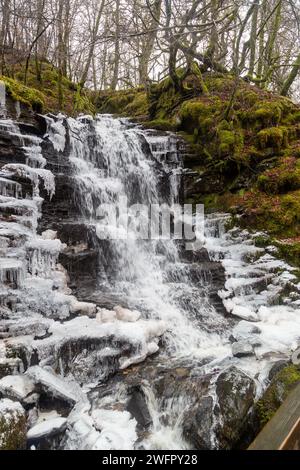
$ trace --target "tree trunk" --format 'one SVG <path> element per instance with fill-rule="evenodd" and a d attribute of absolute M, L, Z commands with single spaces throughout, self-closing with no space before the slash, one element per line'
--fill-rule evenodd
<path fill-rule="evenodd" d="M 292 69 L 289 75 L 285 81 L 280 92 L 282 96 L 287 96 L 291 86 L 296 78 L 299 72 L 300 68 L 300 54 L 299 54 L 296 59 L 296 60 L 293 65 Z"/>
<path fill-rule="evenodd" d="M 96 18 L 95 23 L 92 34 L 91 42 L 88 55 L 82 75 L 79 84 L 81 89 L 82 88 L 83 88 L 86 82 L 88 74 L 89 69 L 94 55 L 95 43 L 99 28 L 100 20 L 102 16 L 103 11 L 105 4 L 105 0 L 102 0 Z"/>
<path fill-rule="evenodd" d="M 111 88 L 113 91 L 117 89 L 116 88 L 118 83 L 119 74 L 120 52 L 120 0 L 116 0 L 115 22 L 115 45 L 114 60 L 114 64 L 113 77 L 111 83 Z"/>

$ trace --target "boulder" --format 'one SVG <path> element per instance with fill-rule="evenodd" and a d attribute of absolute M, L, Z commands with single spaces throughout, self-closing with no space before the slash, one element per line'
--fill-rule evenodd
<path fill-rule="evenodd" d="M 25 375 L 10 375 L 3 377 L 0 381 L 0 393 L 3 397 L 12 399 L 13 400 L 23 401 L 25 399 L 34 392 L 34 387 L 35 389 L 34 383 L 30 378 Z"/>
<path fill-rule="evenodd" d="M 296 365 L 300 365 L 300 348 L 299 348 L 293 352 L 292 357 L 291 359 L 293 364 Z"/>
<path fill-rule="evenodd" d="M 29 429 L 27 433 L 27 437 L 29 444 L 33 444 L 41 439 L 48 438 L 56 435 L 63 432 L 66 428 L 67 424 L 67 418 L 57 417 L 47 420 L 38 423 L 30 429 Z"/>
<path fill-rule="evenodd" d="M 255 397 L 256 387 L 254 381 L 243 372 L 232 366 L 224 372 L 219 375 L 216 384 L 216 392 L 218 403 L 215 408 L 215 412 L 217 416 L 216 436 L 218 441 L 218 447 L 222 449 L 231 449 L 239 445 L 248 429 L 249 423 L 249 413 L 253 406 Z"/>
<path fill-rule="evenodd" d="M 26 443 L 26 421 L 25 412 L 23 408 L 20 403 L 5 398 L 0 400 L 0 450 L 18 450 L 25 449 Z"/>
<path fill-rule="evenodd" d="M 65 380 L 59 376 L 39 366 L 34 366 L 27 369 L 26 376 L 30 378 L 34 382 L 36 386 L 39 391 L 44 393 L 47 397 L 51 397 L 62 401 L 66 403 L 70 407 L 74 406 L 77 400 L 76 393 L 70 384 Z"/>
<path fill-rule="evenodd" d="M 244 342 L 240 341 L 232 344 L 232 352 L 233 356 L 240 358 L 240 357 L 244 357 L 254 355 L 253 345 L 248 342 Z"/>

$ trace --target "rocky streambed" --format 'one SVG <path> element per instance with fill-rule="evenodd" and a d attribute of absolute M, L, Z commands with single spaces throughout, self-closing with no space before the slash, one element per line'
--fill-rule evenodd
<path fill-rule="evenodd" d="M 258 428 L 256 403 L 274 375 L 288 362 L 299 346 L 300 316 L 300 286 L 294 269 L 277 258 L 276 250 L 273 246 L 258 247 L 257 242 L 264 234 L 253 234 L 230 227 L 230 216 L 226 214 L 207 215 L 203 248 L 186 252 L 183 243 L 172 239 L 140 240 L 97 236 L 99 204 L 112 204 L 126 196 L 130 205 L 138 202 L 168 204 L 182 202 L 185 182 L 190 176 L 182 167 L 183 145 L 172 135 L 146 131 L 123 120 L 108 116 L 68 118 L 62 115 L 33 116 L 24 123 L 10 111 L 0 122 L 0 279 L 1 283 L 0 378 L 0 448 L 96 449 L 186 449 L 190 448 L 211 449 L 244 447 L 250 442 Z M 131 229 L 137 231 L 137 219 L 130 213 Z"/>

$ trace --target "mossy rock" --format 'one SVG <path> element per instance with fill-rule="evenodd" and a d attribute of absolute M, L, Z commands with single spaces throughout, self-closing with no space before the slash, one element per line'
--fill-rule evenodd
<path fill-rule="evenodd" d="M 45 98 L 44 94 L 37 90 L 23 85 L 17 81 L 8 77 L 0 76 L 0 80 L 4 82 L 6 89 L 7 94 L 15 101 L 18 101 L 23 104 L 29 107 L 34 111 L 38 112 L 42 112 L 45 106 Z"/>
<path fill-rule="evenodd" d="M 280 151 L 283 147 L 284 148 L 288 146 L 289 138 L 288 128 L 284 126 L 280 126 L 276 127 L 272 127 L 261 130 L 257 135 L 257 147 L 260 149 L 272 148 L 276 151 Z"/>
<path fill-rule="evenodd" d="M 272 380 L 270 385 L 265 392 L 260 400 L 257 402 L 256 407 L 261 427 L 265 425 L 272 417 L 283 402 L 287 396 L 294 386 L 300 382 L 300 370 L 298 366 L 290 365 L 285 367 L 278 372 Z"/>
<path fill-rule="evenodd" d="M 164 119 L 155 119 L 157 120 L 147 121 L 142 124 L 146 127 L 155 129 L 163 131 L 174 131 L 174 133 L 177 129 L 177 125 L 175 121 L 168 120 Z"/>
<path fill-rule="evenodd" d="M 129 116 L 134 116 L 132 117 L 147 115 L 148 113 L 149 106 L 148 99 L 146 92 L 142 91 L 141 92 L 137 92 L 134 96 L 133 100 L 125 107 L 124 112 L 125 113 Z"/>
<path fill-rule="evenodd" d="M 18 450 L 25 449 L 26 445 L 26 420 L 25 413 L 21 405 L 12 401 L 8 399 L 2 399 L 0 402 L 0 450 Z"/>

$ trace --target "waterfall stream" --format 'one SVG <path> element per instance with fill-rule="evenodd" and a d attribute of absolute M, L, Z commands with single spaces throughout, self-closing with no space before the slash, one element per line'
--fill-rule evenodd
<path fill-rule="evenodd" d="M 183 240 L 159 236 L 153 239 L 136 238 L 145 214 L 136 215 L 136 204 L 170 206 L 183 203 L 184 170 L 176 136 L 144 130 L 124 119 L 116 119 L 107 115 L 75 118 L 56 117 L 46 116 L 47 132 L 43 137 L 25 136 L 13 121 L 3 120 L 0 131 L 21 142 L 25 161 L 4 164 L 0 173 L 0 209 L 14 216 L 3 217 L 0 225 L 1 253 L 3 257 L 0 262 L 2 338 L 9 338 L 3 346 L 3 359 L 7 348 L 26 358 L 26 365 L 14 362 L 11 375 L 26 373 L 31 380 L 57 391 L 60 400 L 62 395 L 60 380 L 66 379 L 72 397 L 67 400 L 73 407 L 67 418 L 60 416 L 68 430 L 59 446 L 68 449 L 126 449 L 131 448 L 162 449 L 221 448 L 228 445 L 220 427 L 228 418 L 228 384 L 233 395 L 243 394 L 253 400 L 259 396 L 268 382 L 268 371 L 279 360 L 286 360 L 299 345 L 300 309 L 300 286 L 291 266 L 278 259 L 275 247 L 258 248 L 254 242 L 258 234 L 228 226 L 229 214 L 211 214 L 206 217 L 203 249 L 186 252 Z M 75 222 L 85 228 L 96 260 L 96 276 L 90 276 L 91 283 L 79 277 L 74 296 L 68 286 L 68 274 L 58 262 L 59 253 L 68 250 L 52 229 L 39 234 L 38 220 L 42 215 L 42 200 L 39 190 L 41 180 L 50 199 L 55 195 L 54 174 L 64 160 L 69 162 L 73 201 L 77 212 Z M 59 157 L 51 172 L 45 168 L 48 159 L 43 151 L 45 141 Z M 126 198 L 128 214 L 120 213 L 118 227 L 114 223 L 115 207 Z M 245 418 L 252 406 L 231 403 Z M 50 417 L 41 411 L 33 424 L 39 426 Z M 76 243 L 71 254 L 88 251 L 84 243 Z M 32 193 L 22 194 L 22 180 L 30 181 Z M 99 214 L 99 208 L 105 208 L 105 220 Z M 70 223 L 63 219 L 55 225 Z"/>

